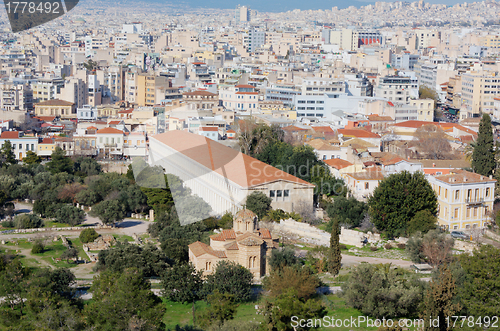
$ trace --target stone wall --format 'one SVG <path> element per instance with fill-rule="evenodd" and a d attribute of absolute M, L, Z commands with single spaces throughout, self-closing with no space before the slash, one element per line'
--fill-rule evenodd
<path fill-rule="evenodd" d="M 489 230 L 485 230 L 484 235 L 494 240 L 499 241 L 500 241 L 500 235 L 497 234 Z"/>
<path fill-rule="evenodd" d="M 464 241 L 459 240 L 455 240 L 453 249 L 467 252 L 471 253 L 474 249 L 479 247 L 479 245 L 477 243 Z"/>
<path fill-rule="evenodd" d="M 305 223 L 294 221 L 292 218 L 287 220 L 281 220 L 279 224 L 275 224 L 274 228 L 280 231 L 294 234 L 304 241 L 312 244 L 328 246 L 330 243 L 330 233 L 329 233 L 318 228 Z M 376 243 L 381 239 L 379 234 L 374 234 L 370 232 L 366 233 L 354 230 L 347 229 L 342 226 L 340 237 L 340 244 L 353 245 L 361 248 L 365 239 L 371 243 Z"/>
<path fill-rule="evenodd" d="M 97 226 L 75 227 L 62 227 L 58 228 L 54 227 L 44 228 L 19 229 L 7 230 L 1 231 L 0 234 L 21 233 L 41 232 L 54 231 L 81 231 L 88 228 L 99 229 L 110 229 L 114 228 L 110 225 L 95 225 Z"/>

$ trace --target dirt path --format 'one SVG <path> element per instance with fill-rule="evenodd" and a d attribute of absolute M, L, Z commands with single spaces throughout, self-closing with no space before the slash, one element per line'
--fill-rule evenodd
<path fill-rule="evenodd" d="M 29 249 L 17 248 L 12 246 L 0 245 L 1 249 L 6 249 L 10 251 L 18 251 L 17 255 L 18 254 L 23 255 L 27 258 L 34 259 L 39 263 L 41 267 L 48 267 L 52 269 L 55 269 L 55 267 L 49 263 L 44 260 L 39 257 L 41 256 L 36 256 L 31 254 L 31 249 Z"/>
<path fill-rule="evenodd" d="M 360 263 L 365 262 L 372 264 L 385 264 L 390 263 L 394 265 L 402 267 L 408 268 L 415 263 L 408 261 L 396 259 L 379 258 L 373 257 L 362 257 L 342 254 L 342 264 L 347 265 L 355 265 Z"/>

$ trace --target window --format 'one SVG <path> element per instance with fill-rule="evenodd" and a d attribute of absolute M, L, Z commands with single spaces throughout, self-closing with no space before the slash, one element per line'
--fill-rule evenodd
<path fill-rule="evenodd" d="M 478 217 L 477 216 L 478 207 L 474 207 L 473 214 L 474 217 Z"/>
<path fill-rule="evenodd" d="M 486 188 L 486 191 L 485 196 L 488 197 L 489 197 L 490 192 L 490 188 Z"/>
<path fill-rule="evenodd" d="M 470 208 L 468 207 L 466 211 L 466 217 L 469 218 L 470 216 Z"/>
<path fill-rule="evenodd" d="M 458 228 L 457 224 L 456 226 L 455 224 L 453 227 L 454 230 L 457 230 Z"/>
<path fill-rule="evenodd" d="M 457 219 L 459 214 L 459 208 L 455 208 L 454 211 L 454 218 Z"/>
<path fill-rule="evenodd" d="M 447 199 L 447 191 L 449 190 L 445 189 L 444 196 L 445 199 Z"/>
<path fill-rule="evenodd" d="M 365 189 L 368 190 L 369 188 L 369 184 L 367 181 L 365 184 Z"/>
<path fill-rule="evenodd" d="M 34 144 L 31 144 L 31 150 L 34 151 Z"/>
<path fill-rule="evenodd" d="M 458 190 L 456 190 L 455 193 L 455 199 L 456 201 L 459 200 L 460 195 L 460 191 Z"/>
<path fill-rule="evenodd" d="M 276 192 L 276 196 L 277 198 L 281 198 L 282 196 L 283 191 L 281 190 L 277 190 Z"/>
<path fill-rule="evenodd" d="M 270 190 L 270 195 L 268 195 L 272 198 L 276 197 L 275 196 L 275 190 Z"/>
<path fill-rule="evenodd" d="M 283 192 L 285 200 L 288 200 L 289 196 L 289 190 L 284 190 Z"/>

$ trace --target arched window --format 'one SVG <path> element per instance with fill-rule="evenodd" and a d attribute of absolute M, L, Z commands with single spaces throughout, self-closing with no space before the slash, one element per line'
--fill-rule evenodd
<path fill-rule="evenodd" d="M 252 268 L 252 257 L 249 257 L 248 268 Z"/>

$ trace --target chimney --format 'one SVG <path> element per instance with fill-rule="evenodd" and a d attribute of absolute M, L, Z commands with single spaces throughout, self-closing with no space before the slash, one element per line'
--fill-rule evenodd
<path fill-rule="evenodd" d="M 434 162 L 432 165 L 432 167 L 435 167 L 436 166 Z"/>
<path fill-rule="evenodd" d="M 493 176 L 491 175 L 490 174 L 489 179 L 493 179 Z"/>
<path fill-rule="evenodd" d="M 480 179 L 482 182 L 484 178 L 481 174 Z"/>
<path fill-rule="evenodd" d="M 464 182 L 467 182 L 468 181 L 467 177 L 464 177 Z"/>

